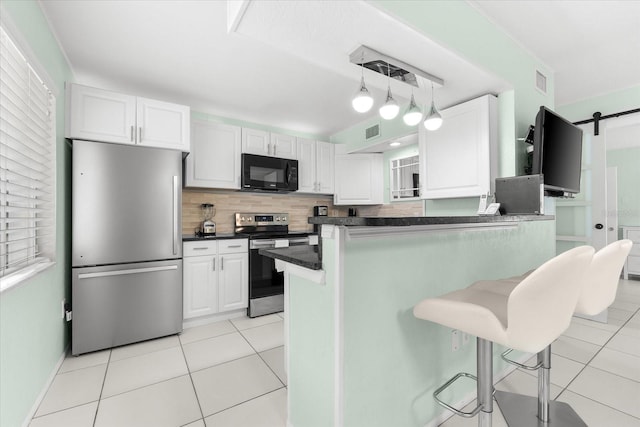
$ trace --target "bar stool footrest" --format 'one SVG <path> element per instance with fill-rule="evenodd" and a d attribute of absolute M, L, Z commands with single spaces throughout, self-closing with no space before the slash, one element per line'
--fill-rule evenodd
<path fill-rule="evenodd" d="M 495 399 L 506 422 L 509 427 L 588 427 L 587 425 L 573 409 L 570 405 L 564 402 L 553 401 L 549 402 L 549 420 L 546 424 L 538 418 L 538 401 L 537 397 L 527 396 L 509 392 L 495 391 Z"/>
<path fill-rule="evenodd" d="M 451 411 L 455 414 L 459 416 L 467 418 L 472 418 L 481 411 L 481 405 L 476 406 L 471 412 L 465 412 L 455 408 L 442 400 L 437 396 L 450 386 L 456 381 L 462 377 L 470 378 L 477 382 L 477 376 L 464 372 L 460 372 L 450 379 L 437 389 L 434 391 L 433 396 L 437 403 L 447 409 Z"/>
<path fill-rule="evenodd" d="M 501 354 L 501 358 L 506 362 L 523 369 L 528 370 L 535 370 L 539 369 L 542 365 L 542 361 L 533 366 L 522 364 L 506 357 L 509 354 L 514 350 L 512 349 L 507 349 L 506 351 Z"/>

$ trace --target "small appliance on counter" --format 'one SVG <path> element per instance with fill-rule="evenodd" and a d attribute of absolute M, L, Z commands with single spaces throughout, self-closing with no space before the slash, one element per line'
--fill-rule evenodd
<path fill-rule="evenodd" d="M 202 237 L 212 237 L 216 235 L 216 227 L 215 222 L 211 219 L 215 214 L 215 206 L 212 204 L 206 203 L 201 205 L 203 220 L 199 235 Z"/>
<path fill-rule="evenodd" d="M 328 206 L 324 206 L 320 205 L 322 206 L 314 206 L 313 211 L 313 215 L 314 217 L 323 216 L 328 216 Z M 313 229 L 315 234 L 319 233 L 320 224 L 314 224 Z"/>

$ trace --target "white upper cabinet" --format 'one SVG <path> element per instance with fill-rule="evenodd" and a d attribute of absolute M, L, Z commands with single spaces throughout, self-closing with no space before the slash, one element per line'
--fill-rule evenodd
<path fill-rule="evenodd" d="M 242 153 L 255 154 L 257 155 L 270 156 L 270 134 L 266 131 L 248 128 L 242 128 Z"/>
<path fill-rule="evenodd" d="M 299 163 L 298 172 L 299 187 L 298 191 L 307 193 L 334 194 L 334 144 L 302 138 L 298 138 L 296 143 L 297 145 L 297 158 Z"/>
<path fill-rule="evenodd" d="M 267 131 L 248 128 L 242 128 L 242 152 L 244 153 L 292 159 L 296 159 L 296 137 L 283 134 L 271 133 Z"/>
<path fill-rule="evenodd" d="M 478 196 L 492 192 L 492 184 L 497 174 L 497 100 L 495 96 L 487 95 L 441 111 L 444 122 L 438 131 L 426 131 L 423 126 L 419 126 L 420 172 L 420 194 L 422 199 L 434 199 Z"/>
<path fill-rule="evenodd" d="M 383 204 L 383 162 L 382 155 L 377 153 L 361 154 L 337 154 L 335 157 L 335 184 L 334 205 L 362 205 Z"/>
<path fill-rule="evenodd" d="M 241 147 L 241 127 L 193 119 L 191 131 L 192 138 L 191 151 L 185 160 L 185 187 L 240 189 Z"/>
<path fill-rule="evenodd" d="M 297 159 L 296 141 L 296 137 L 288 135 L 272 133 L 270 134 L 271 148 L 271 156 L 278 157 L 290 159 Z"/>
<path fill-rule="evenodd" d="M 137 97 L 137 110 L 138 144 L 155 147 L 163 148 L 178 149 L 184 152 L 189 152 L 190 148 L 190 108 L 186 106 L 159 101 L 145 98 Z"/>
<path fill-rule="evenodd" d="M 65 138 L 128 144 L 138 144 L 153 147 L 168 148 L 188 152 L 190 144 L 190 107 L 182 105 L 175 104 L 74 84 L 66 84 L 67 109 Z"/>

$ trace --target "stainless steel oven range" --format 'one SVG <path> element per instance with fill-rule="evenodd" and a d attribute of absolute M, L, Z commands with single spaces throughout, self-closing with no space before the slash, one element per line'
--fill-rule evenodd
<path fill-rule="evenodd" d="M 275 260 L 258 254 L 259 249 L 303 245 L 309 245 L 311 240 L 308 236 L 313 233 L 288 231 L 289 217 L 288 213 L 235 213 L 235 233 L 248 235 L 249 241 L 249 298 L 248 317 L 255 317 L 284 311 L 284 274 L 275 270 Z"/>

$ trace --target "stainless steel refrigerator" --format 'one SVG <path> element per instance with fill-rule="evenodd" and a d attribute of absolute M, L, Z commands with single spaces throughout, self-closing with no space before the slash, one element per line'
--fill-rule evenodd
<path fill-rule="evenodd" d="M 75 140 L 72 146 L 72 354 L 79 354 L 173 334 L 182 331 L 182 266 L 181 221 L 182 153 L 170 150 Z"/>

